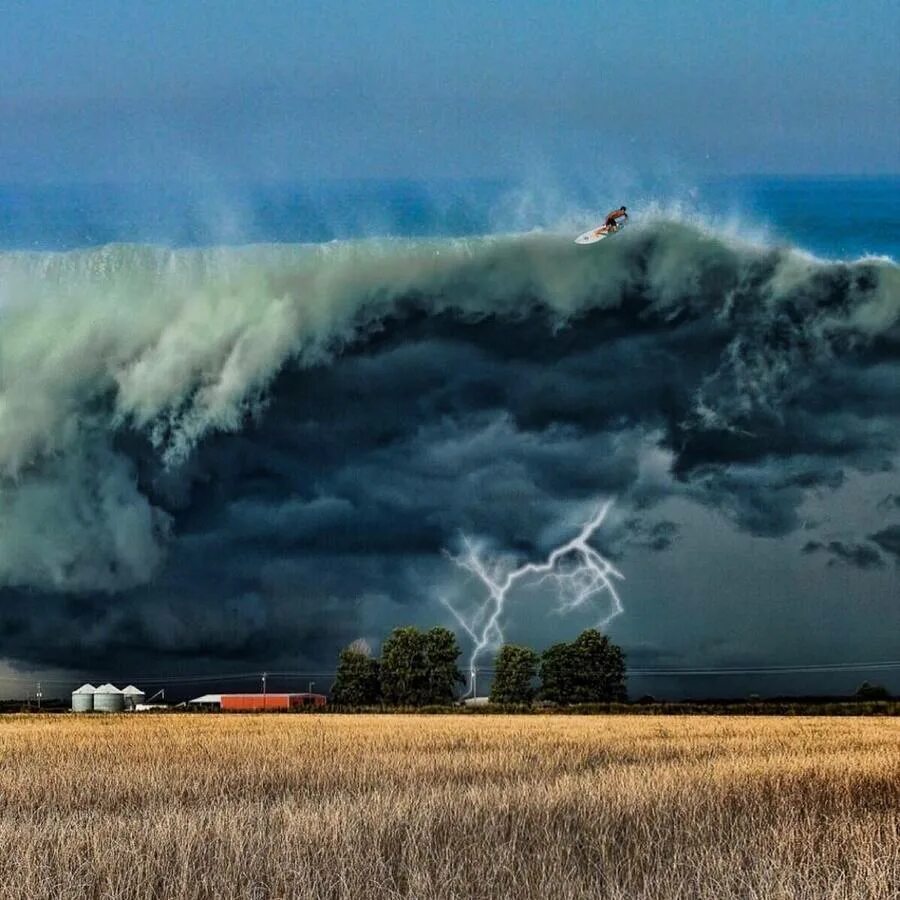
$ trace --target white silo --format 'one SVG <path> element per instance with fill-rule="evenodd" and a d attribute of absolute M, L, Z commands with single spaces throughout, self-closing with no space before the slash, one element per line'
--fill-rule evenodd
<path fill-rule="evenodd" d="M 96 690 L 93 685 L 88 683 L 83 685 L 72 693 L 72 711 L 81 712 L 92 711 L 94 708 L 94 695 Z"/>
<path fill-rule="evenodd" d="M 129 710 L 133 710 L 140 704 L 144 704 L 146 699 L 146 693 L 132 685 L 129 685 L 122 690 L 125 709 Z"/>
<path fill-rule="evenodd" d="M 120 712 L 124 710 L 125 706 L 124 694 L 112 684 L 108 683 L 97 688 L 94 693 L 94 711 L 111 712 Z"/>

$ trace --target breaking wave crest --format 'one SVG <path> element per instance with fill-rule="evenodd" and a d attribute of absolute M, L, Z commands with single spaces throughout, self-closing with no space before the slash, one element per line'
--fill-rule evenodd
<path fill-rule="evenodd" d="M 550 234 L 432 241 L 390 240 L 309 245 L 179 250 L 123 245 L 59 254 L 0 253 L 2 389 L 0 396 L 0 471 L 9 478 L 70 447 L 95 429 L 148 428 L 165 459 L 180 462 L 210 430 L 237 430 L 283 367 L 319 365 L 366 335 L 412 315 L 453 316 L 465 321 L 545 315 L 551 327 L 575 326 L 587 312 L 604 311 L 649 331 L 682 320 L 707 316 L 745 342 L 744 325 L 793 324 L 807 342 L 826 339 L 865 340 L 892 332 L 900 312 L 900 269 L 889 260 L 872 259 L 851 263 L 823 262 L 789 249 L 770 249 L 729 241 L 673 222 L 635 231 L 587 250 Z"/>

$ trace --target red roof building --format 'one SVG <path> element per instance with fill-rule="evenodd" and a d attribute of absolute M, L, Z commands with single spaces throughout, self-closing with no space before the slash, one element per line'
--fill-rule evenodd
<path fill-rule="evenodd" d="M 257 693 L 253 694 L 221 694 L 221 710 L 226 711 L 284 711 L 308 707 L 322 707 L 326 705 L 327 699 L 326 695 L 311 693 Z"/>

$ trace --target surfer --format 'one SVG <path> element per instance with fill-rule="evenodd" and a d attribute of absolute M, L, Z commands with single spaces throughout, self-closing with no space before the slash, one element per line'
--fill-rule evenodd
<path fill-rule="evenodd" d="M 609 233 L 618 229 L 617 220 L 621 218 L 627 219 L 628 215 L 626 209 L 627 209 L 624 205 L 608 213 L 605 219 L 604 225 Z"/>
<path fill-rule="evenodd" d="M 575 243 L 582 244 L 592 244 L 601 240 L 617 232 L 622 227 L 617 220 L 624 219 L 628 219 L 627 209 L 624 205 L 616 209 L 611 211 L 605 216 L 604 224 L 587 231 L 580 235 L 575 239 Z"/>

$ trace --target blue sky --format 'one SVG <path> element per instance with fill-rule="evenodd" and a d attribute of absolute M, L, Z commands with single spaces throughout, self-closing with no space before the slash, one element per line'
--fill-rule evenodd
<path fill-rule="evenodd" d="M 5 3 L 0 11 L 0 129 L 0 181 L 30 182 L 212 177 L 269 178 L 517 176 L 542 168 L 588 173 L 600 163 L 607 166 L 682 167 L 698 175 L 780 172 L 873 174 L 900 170 L 900 66 L 897 61 L 900 5 L 886 0 L 767 2 L 572 2 L 346 2 L 83 2 Z"/>

